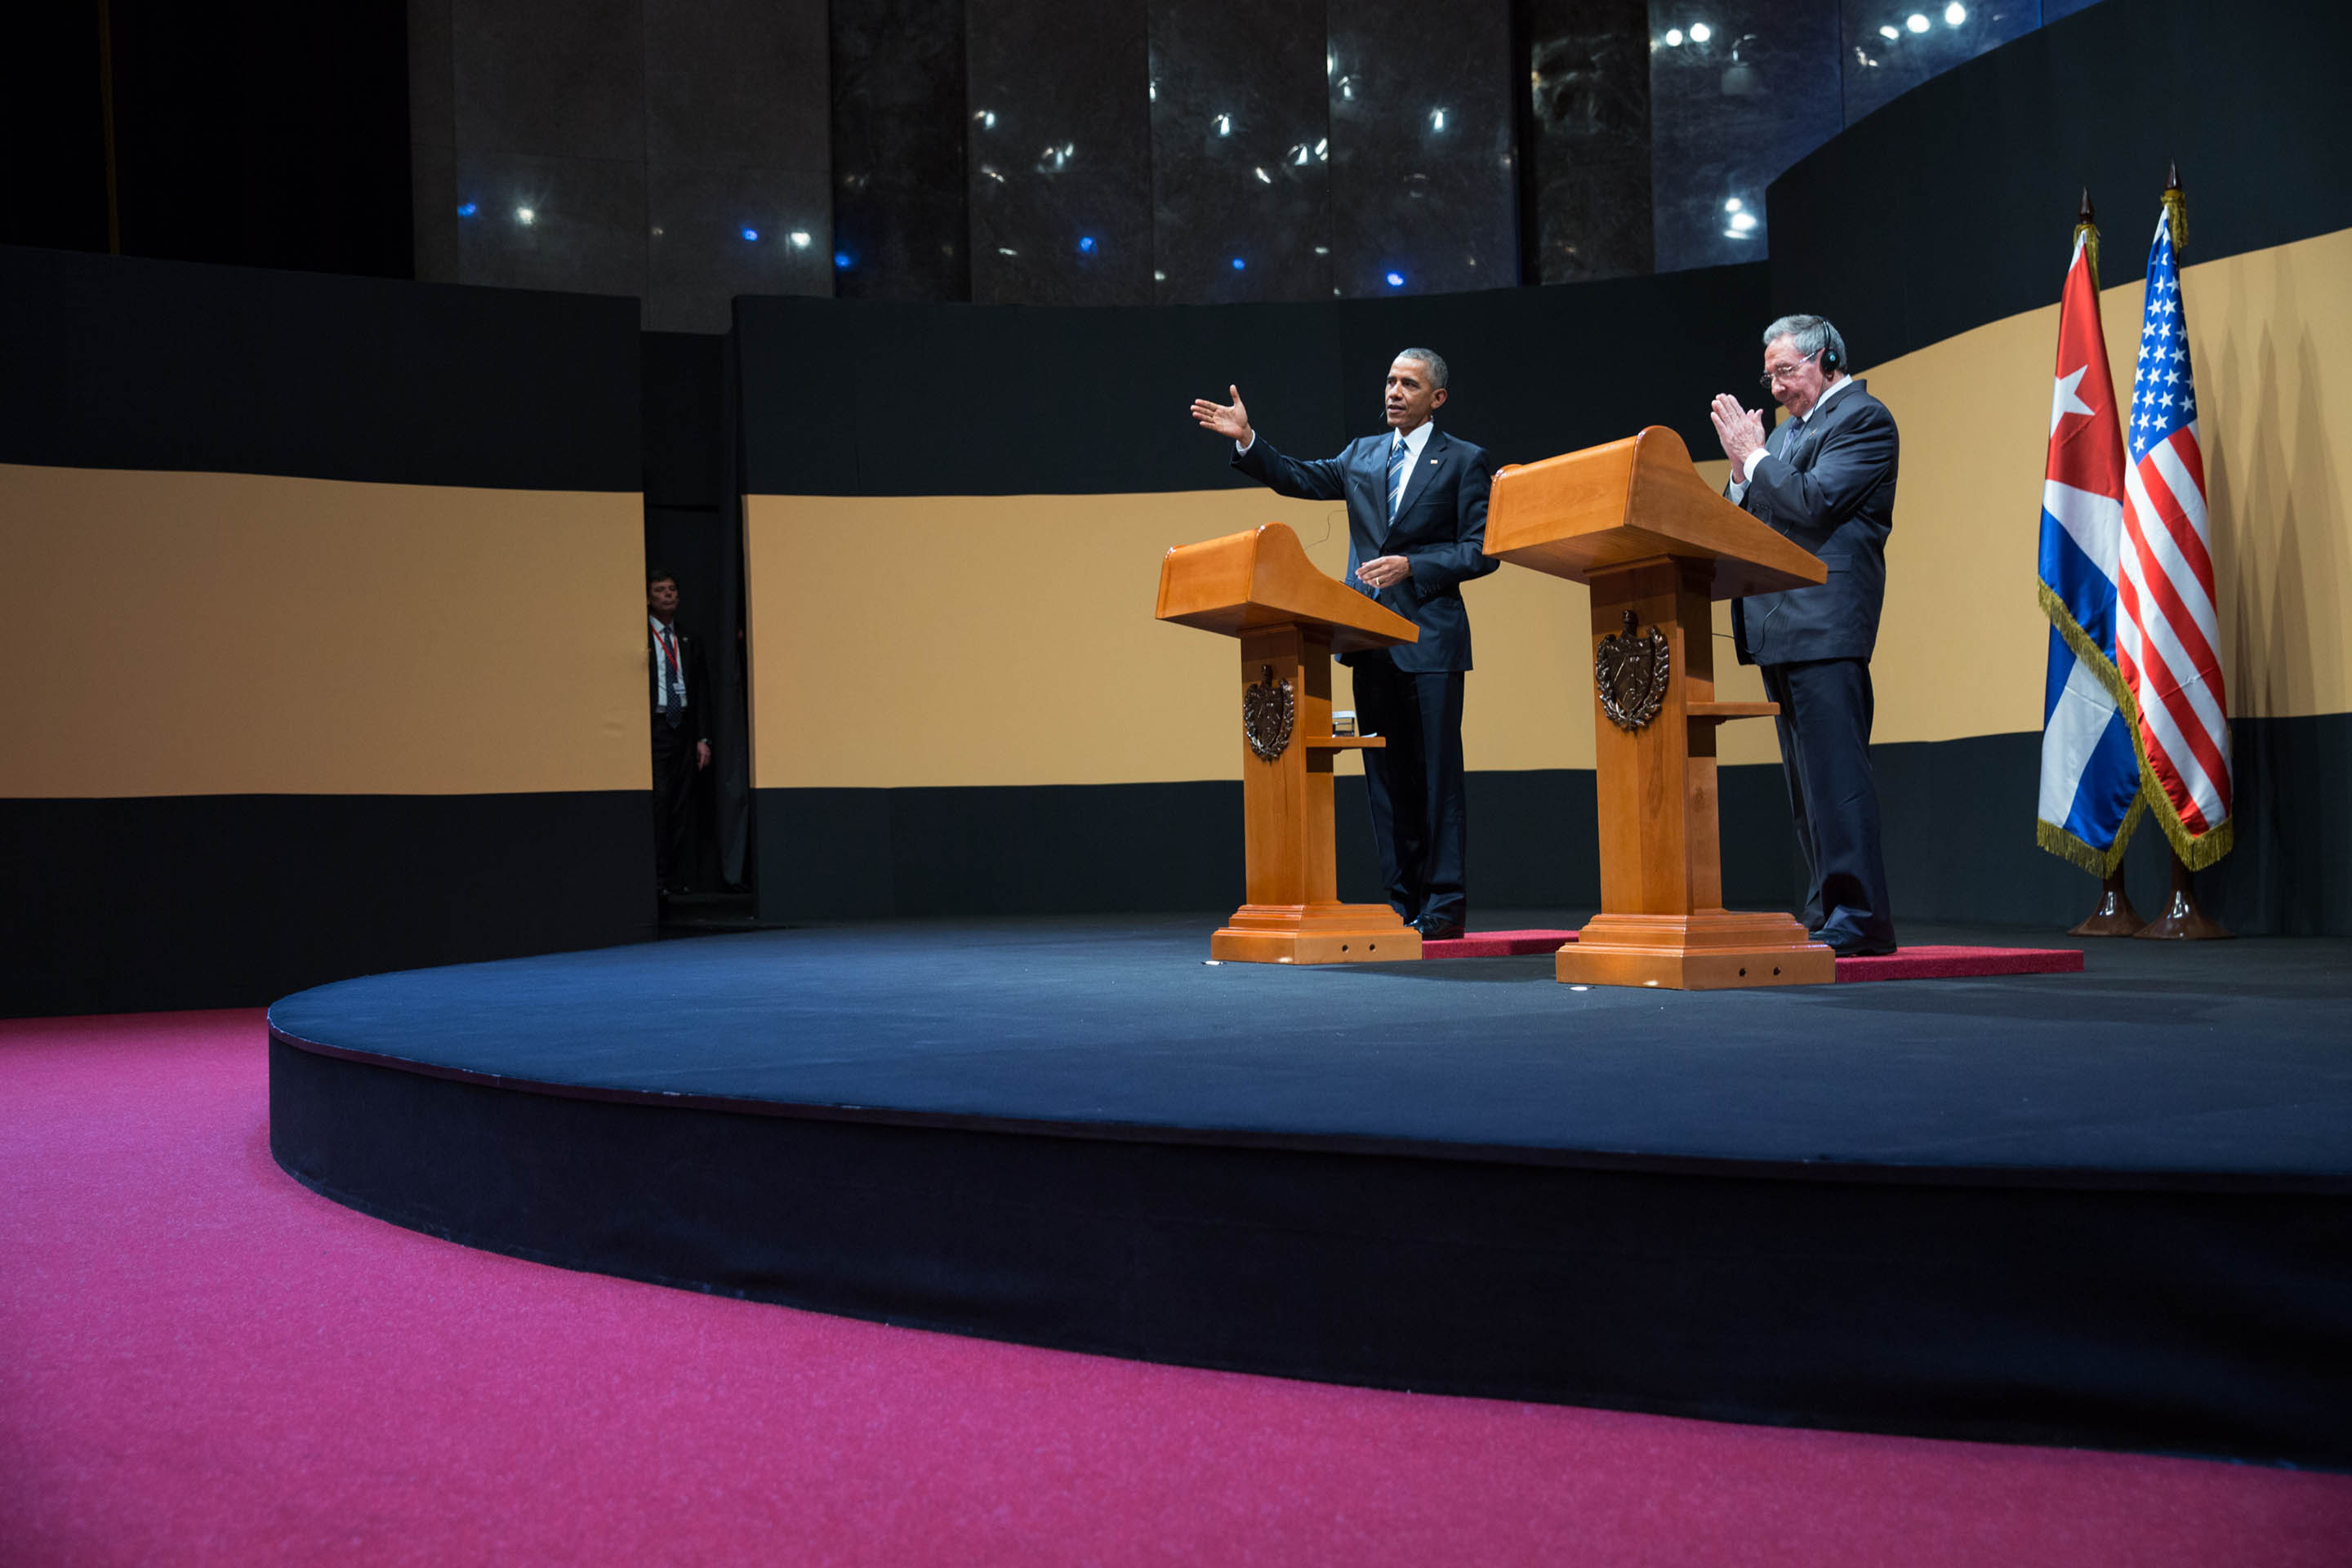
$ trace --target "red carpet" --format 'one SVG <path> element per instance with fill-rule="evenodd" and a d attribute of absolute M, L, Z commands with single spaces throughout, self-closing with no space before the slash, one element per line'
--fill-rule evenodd
<path fill-rule="evenodd" d="M 2352 1478 L 2141 1457 L 1738 1427 L 1640 1415 L 1361 1391 L 1132 1363 L 890 1329 L 552 1269 L 454 1247 L 352 1214 L 295 1185 L 269 1162 L 259 1013 L 0 1023 L 0 1554 L 8 1564 L 551 1562 L 1418 1563 L 2343 1564 L 2352 1535 Z"/>
<path fill-rule="evenodd" d="M 2078 950 L 2011 949 L 1975 946 L 1927 946 L 1904 947 L 1894 954 L 1874 957 L 1841 957 L 1836 963 L 1838 983 L 2077 973 L 2084 971 L 2084 954 Z"/>
<path fill-rule="evenodd" d="M 1840 958 L 1835 964 L 1838 983 L 1993 976 L 2034 973 L 2080 973 L 2084 960 L 2080 950 L 2011 949 L 1991 947 L 1925 945 L 1903 948 L 1895 954 L 1864 958 Z M 1518 930 L 1466 933 L 1463 938 L 1423 942 L 1423 959 L 1494 957 L 1551 952 L 1578 939 L 1577 931 L 1565 930 Z"/>
<path fill-rule="evenodd" d="M 1518 930 L 1467 932 L 1460 938 L 1423 942 L 1423 959 L 1490 957 L 1555 952 L 1564 943 L 1578 940 L 1574 931 Z"/>

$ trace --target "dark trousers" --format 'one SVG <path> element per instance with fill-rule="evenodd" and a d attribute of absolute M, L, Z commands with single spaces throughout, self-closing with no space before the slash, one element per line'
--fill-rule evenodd
<path fill-rule="evenodd" d="M 697 720 L 690 709 L 679 724 L 673 726 L 657 710 L 651 717 L 653 791 L 652 799 L 656 883 L 667 888 L 685 883 L 696 868 L 696 780 Z"/>
<path fill-rule="evenodd" d="M 1385 649 L 1360 655 L 1351 666 L 1360 729 L 1387 738 L 1387 747 L 1362 752 L 1375 844 L 1390 903 L 1408 921 L 1428 917 L 1458 923 L 1465 921 L 1466 810 L 1462 732 L 1465 679 L 1464 671 L 1420 674 L 1400 671 Z"/>
<path fill-rule="evenodd" d="M 1875 703 L 1868 665 L 1862 659 L 1838 658 L 1761 667 L 1767 695 L 1781 708 L 1776 721 L 1795 829 L 1807 868 L 1808 890 L 1801 917 L 1809 930 L 1823 931 L 1828 940 L 1853 940 L 1871 945 L 1893 945 L 1895 937 L 1881 846 L 1881 818 L 1867 751 Z"/>

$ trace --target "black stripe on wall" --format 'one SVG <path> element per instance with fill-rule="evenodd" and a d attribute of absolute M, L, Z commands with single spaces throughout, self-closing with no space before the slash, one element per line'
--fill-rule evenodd
<path fill-rule="evenodd" d="M 2193 0 L 2105 0 L 1947 72 L 1895 100 L 1789 170 L 1768 189 L 1772 297 L 1778 310 L 1823 312 L 1837 321 L 1858 364 L 1880 363 L 1990 321 L 2057 301 L 2082 190 L 2088 187 L 2101 218 L 2103 282 L 2141 278 L 2169 163 L 2177 160 L 2189 200 L 2188 263 L 2209 260 L 2352 227 L 2352 165 L 2344 157 L 2344 62 L 2352 57 L 2352 10 L 2331 0 L 2258 0 L 2221 6 Z"/>
<path fill-rule="evenodd" d="M 1242 900 L 1242 786 L 1231 781 L 1087 786 L 758 791 L 761 915 L 769 920 L 1228 910 Z M 2035 846 L 2040 735 L 2026 733 L 1873 747 L 1895 919 L 2069 927 L 2089 912 L 2098 883 Z M 2343 779 L 2352 776 L 2352 714 L 2235 722 L 2237 849 L 2198 880 L 2207 911 L 2244 935 L 2352 935 L 2352 818 L 2342 810 Z M 1595 784 L 1589 770 L 1470 773 L 1470 910 L 1596 908 L 1599 900 Z M 1726 766 L 1718 773 L 1726 902 L 1735 908 L 1795 907 L 1802 878 L 1778 765 Z M 1336 781 L 1341 897 L 1379 900 L 1360 776 Z M 2130 889 L 2145 915 L 2162 908 L 2170 852 L 2153 826 L 2143 826 L 2126 859 Z"/>
<path fill-rule="evenodd" d="M 1508 462 L 1525 462 L 1630 435 L 1649 423 L 1676 427 L 1701 458 L 1717 452 L 1705 412 L 1714 393 L 1753 384 L 1757 335 L 1770 316 L 1764 263 L 1610 281 L 1419 298 L 1271 305 L 1061 309 L 752 298 L 738 300 L 747 489 L 752 494 L 899 495 L 1162 492 L 1248 483 L 1229 471 L 1230 447 L 1199 430 L 1186 415 L 1190 401 L 1239 385 L 1255 424 L 1286 452 L 1328 457 L 1353 436 L 1381 429 L 1382 377 L 1396 350 L 1428 346 L 1449 359 L 1452 386 L 1441 425 Z"/>
<path fill-rule="evenodd" d="M 0 247 L 0 462 L 68 467 L 239 472 L 395 483 L 627 492 L 640 489 L 638 305 L 634 300 L 260 270 Z"/>
<path fill-rule="evenodd" d="M 649 795 L 641 791 L 456 795 L 248 795 L 0 800 L 0 1016 L 34 1016 L 262 1005 L 298 989 L 362 973 L 650 940 L 655 918 Z"/>
<path fill-rule="evenodd" d="M 1242 794 L 1238 782 L 1195 781 L 1118 785 L 884 789 L 767 789 L 757 793 L 761 914 L 769 921 L 892 916 L 969 916 L 1231 909 L 1241 901 L 1244 879 Z M 1594 776 L 1589 769 L 1473 773 L 1469 776 L 1471 910 L 1598 906 L 1599 883 Z M 1777 768 L 1726 771 L 1726 881 L 1733 903 L 1776 904 L 1794 883 L 1794 841 Z M 1361 775 L 1334 781 L 1340 896 L 1352 901 L 1382 901 Z"/>

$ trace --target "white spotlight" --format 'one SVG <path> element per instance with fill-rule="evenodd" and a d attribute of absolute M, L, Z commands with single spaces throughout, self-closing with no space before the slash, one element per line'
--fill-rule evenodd
<path fill-rule="evenodd" d="M 809 232 L 795 230 L 788 236 L 791 245 L 797 249 L 805 249 L 812 244 L 812 237 Z"/>
<path fill-rule="evenodd" d="M 1692 41 L 1704 44 L 1711 38 L 1711 28 L 1705 23 L 1695 23 L 1689 30 L 1689 37 Z"/>
<path fill-rule="evenodd" d="M 516 218 L 521 225 L 530 226 L 535 223 L 536 214 L 533 208 L 526 206 L 520 206 L 516 209 Z"/>
<path fill-rule="evenodd" d="M 1957 27 L 1967 21 L 1968 14 L 1966 7 L 1957 0 L 1953 0 L 1953 3 L 1948 5 L 1943 14 L 1947 25 Z"/>
<path fill-rule="evenodd" d="M 1892 26 L 1882 26 L 1878 30 L 1880 35 L 1885 38 L 1891 41 L 1899 39 L 1900 34 L 1897 28 Z"/>
<path fill-rule="evenodd" d="M 1729 199 L 1725 203 L 1724 209 L 1727 213 L 1739 213 L 1743 208 L 1743 203 L 1740 198 L 1734 197 Z"/>
<path fill-rule="evenodd" d="M 1921 34 L 1927 31 L 1930 25 L 1927 16 L 1921 14 L 1915 13 L 1906 19 L 1906 26 L 1914 34 Z"/>
<path fill-rule="evenodd" d="M 1678 28 L 1670 28 L 1664 36 L 1664 40 L 1669 47 L 1680 47 L 1684 41 L 1684 36 L 1682 30 Z"/>
<path fill-rule="evenodd" d="M 1732 228 L 1743 234 L 1754 228 L 1758 221 L 1753 214 L 1742 211 L 1733 215 L 1729 220 Z"/>

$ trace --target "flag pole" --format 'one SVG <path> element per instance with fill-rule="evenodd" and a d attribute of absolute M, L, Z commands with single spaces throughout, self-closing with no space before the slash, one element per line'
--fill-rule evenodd
<path fill-rule="evenodd" d="M 2133 934 L 2146 940 L 2215 940 L 2234 938 L 2235 933 L 2205 915 L 2195 895 L 2193 874 L 2176 844 L 2171 847 L 2170 887 L 2163 914 Z M 2167 183 L 2161 197 L 2176 260 L 2184 254 L 2187 226 L 2185 193 L 2176 162 L 2169 166 Z"/>

